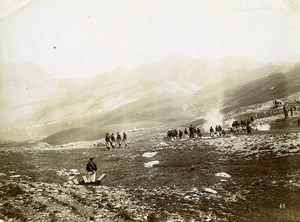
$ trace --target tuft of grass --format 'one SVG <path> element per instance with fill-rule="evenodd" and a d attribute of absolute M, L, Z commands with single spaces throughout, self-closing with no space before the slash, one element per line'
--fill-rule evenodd
<path fill-rule="evenodd" d="M 129 212 L 122 210 L 124 211 L 122 211 L 117 215 L 126 221 L 133 221 L 133 219 Z"/>
<path fill-rule="evenodd" d="M 58 219 L 55 213 L 56 212 L 50 212 L 49 214 L 49 218 L 50 222 L 54 222 L 58 221 Z"/>
<path fill-rule="evenodd" d="M 28 220 L 23 214 L 21 210 L 13 206 L 11 203 L 7 202 L 0 208 L 0 214 L 9 218 L 15 219 L 22 222 L 26 222 Z"/>
<path fill-rule="evenodd" d="M 7 187 L 7 194 L 11 196 L 15 196 L 13 197 L 24 194 L 25 193 L 23 189 L 17 184 L 8 184 Z"/>

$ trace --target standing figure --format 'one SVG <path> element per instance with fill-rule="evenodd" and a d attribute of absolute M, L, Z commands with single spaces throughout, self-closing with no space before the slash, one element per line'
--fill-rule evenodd
<path fill-rule="evenodd" d="M 293 107 L 291 105 L 290 110 L 291 116 L 293 116 Z"/>
<path fill-rule="evenodd" d="M 194 138 L 194 129 L 192 125 L 190 125 L 189 130 L 189 134 L 190 138 Z"/>
<path fill-rule="evenodd" d="M 117 143 L 119 147 L 120 149 L 121 147 L 121 134 L 120 136 L 119 132 L 117 132 Z"/>
<path fill-rule="evenodd" d="M 277 108 L 278 107 L 277 104 L 277 100 L 275 99 L 273 103 L 274 103 L 274 107 Z"/>
<path fill-rule="evenodd" d="M 251 135 L 251 129 L 250 122 L 251 121 L 247 120 L 246 125 L 247 135 Z"/>
<path fill-rule="evenodd" d="M 184 137 L 185 139 L 189 138 L 188 132 L 186 128 L 185 127 L 184 133 Z"/>
<path fill-rule="evenodd" d="M 127 145 L 127 135 L 124 131 L 123 134 L 123 139 L 125 147 L 126 149 Z"/>
<path fill-rule="evenodd" d="M 111 145 L 113 149 L 115 148 L 115 144 L 116 140 L 114 135 L 112 132 L 111 137 Z"/>
<path fill-rule="evenodd" d="M 87 175 L 87 179 L 92 182 L 95 182 L 96 181 L 96 177 L 97 165 L 93 162 L 94 158 L 91 157 L 88 162 L 86 166 Z"/>
<path fill-rule="evenodd" d="M 179 131 L 179 139 L 181 140 L 183 137 L 183 133 L 180 129 Z"/>
<path fill-rule="evenodd" d="M 109 133 L 106 133 L 105 140 L 106 144 L 106 148 L 109 150 L 110 150 L 110 146 L 111 142 L 110 138 Z"/>
<path fill-rule="evenodd" d="M 210 128 L 210 136 L 213 137 L 214 130 L 212 126 Z"/>
<path fill-rule="evenodd" d="M 200 128 L 197 127 L 197 134 L 198 138 L 201 138 L 202 136 Z"/>
<path fill-rule="evenodd" d="M 288 112 L 286 106 L 284 104 L 283 109 L 283 110 L 285 118 L 286 120 L 288 117 Z"/>
<path fill-rule="evenodd" d="M 219 127 L 219 131 L 220 135 L 223 130 L 220 124 Z"/>

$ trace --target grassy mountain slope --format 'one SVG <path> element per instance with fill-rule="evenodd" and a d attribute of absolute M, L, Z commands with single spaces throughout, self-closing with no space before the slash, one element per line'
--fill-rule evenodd
<path fill-rule="evenodd" d="M 254 104 L 285 97 L 300 91 L 300 66 L 298 65 L 286 73 L 279 73 L 273 74 L 263 78 L 258 79 L 247 84 L 228 90 L 224 94 L 224 111 L 225 113 L 233 109 L 244 106 L 248 106 Z"/>

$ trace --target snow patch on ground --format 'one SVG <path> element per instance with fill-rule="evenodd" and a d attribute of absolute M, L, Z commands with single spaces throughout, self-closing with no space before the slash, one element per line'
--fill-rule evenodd
<path fill-rule="evenodd" d="M 217 191 L 214 190 L 210 188 L 204 188 L 204 191 L 209 193 L 216 194 L 217 194 Z"/>
<path fill-rule="evenodd" d="M 195 92 L 197 92 L 202 89 L 202 87 L 192 83 L 187 83 L 187 86 Z"/>
<path fill-rule="evenodd" d="M 130 103 L 137 101 L 137 98 L 126 98 L 123 96 L 119 96 L 115 97 L 110 97 L 105 99 L 102 103 L 102 111 L 110 111 L 127 104 Z"/>
<path fill-rule="evenodd" d="M 159 145 L 158 143 L 156 147 L 164 147 L 168 146 L 168 144 L 164 142 L 160 142 Z"/>
<path fill-rule="evenodd" d="M 171 93 L 173 94 L 177 92 L 183 92 L 187 94 L 190 93 L 189 91 L 185 89 L 179 84 L 177 82 L 168 80 L 163 82 L 152 90 L 153 92 L 160 93 Z"/>
<path fill-rule="evenodd" d="M 231 175 L 228 174 L 224 172 L 219 172 L 221 173 L 216 173 L 215 176 L 220 177 L 231 178 Z"/>
<path fill-rule="evenodd" d="M 159 164 L 159 161 L 155 160 L 156 161 L 151 161 L 144 164 L 144 165 L 146 168 L 150 168 L 154 166 L 155 165 Z"/>
<path fill-rule="evenodd" d="M 141 156 L 148 158 L 154 157 L 157 153 L 158 152 L 147 152 L 145 153 Z"/>
<path fill-rule="evenodd" d="M 167 93 L 174 94 L 178 92 L 182 92 L 186 94 L 192 94 L 197 92 L 202 89 L 202 87 L 192 83 L 181 84 L 175 81 L 169 80 L 165 80 L 167 81 L 164 81 L 151 90 L 151 92 L 162 93 Z"/>
<path fill-rule="evenodd" d="M 257 130 L 264 131 L 269 131 L 271 127 L 270 124 L 260 124 L 256 126 L 257 128 Z"/>

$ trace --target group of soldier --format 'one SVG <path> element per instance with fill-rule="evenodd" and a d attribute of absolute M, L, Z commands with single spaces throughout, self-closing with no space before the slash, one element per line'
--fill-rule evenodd
<path fill-rule="evenodd" d="M 180 130 L 174 129 L 172 129 L 167 132 L 167 138 L 170 140 L 180 139 L 197 138 L 201 138 L 202 136 L 202 134 L 200 128 L 196 127 L 193 126 L 193 125 L 189 125 L 191 126 L 187 129 L 186 127 L 184 130 L 178 129 Z"/>
<path fill-rule="evenodd" d="M 283 105 L 283 112 L 286 120 L 288 117 L 288 113 L 290 110 L 290 115 L 293 116 L 293 111 L 297 110 L 296 109 L 296 107 L 292 106 L 287 107 L 286 105 Z"/>
<path fill-rule="evenodd" d="M 276 100 L 273 101 L 274 107 L 275 108 L 283 107 L 282 108 L 282 109 L 285 119 L 287 119 L 289 115 L 289 111 L 290 112 L 290 116 L 293 116 L 294 112 L 295 110 L 296 112 L 296 107 L 294 106 L 285 104 L 279 100 L 274 99 Z M 295 103 L 297 103 L 297 100 L 295 100 Z"/>
<path fill-rule="evenodd" d="M 121 148 L 122 144 L 121 145 L 122 140 L 126 149 L 127 145 L 127 135 L 124 131 L 123 134 L 123 139 L 121 136 L 119 132 L 118 131 L 116 136 L 115 137 L 114 133 L 108 134 L 110 133 L 106 133 L 105 140 L 106 147 L 108 150 L 115 149 L 116 146 L 118 146 L 118 148 Z"/>
<path fill-rule="evenodd" d="M 214 130 L 212 126 L 211 125 L 209 132 L 210 130 L 210 136 L 212 137 L 216 136 L 220 136 L 222 135 L 224 136 L 226 134 L 224 129 L 222 129 L 221 125 L 216 125 L 215 128 L 215 132 Z"/>
<path fill-rule="evenodd" d="M 244 130 L 246 129 L 248 135 L 251 135 L 251 124 L 254 120 L 255 119 L 251 116 L 252 117 L 245 119 L 247 120 L 242 120 L 239 122 L 238 120 L 234 121 L 233 120 L 232 127 L 231 129 L 230 127 L 230 131 L 235 132 L 240 130 L 238 129 Z"/>

